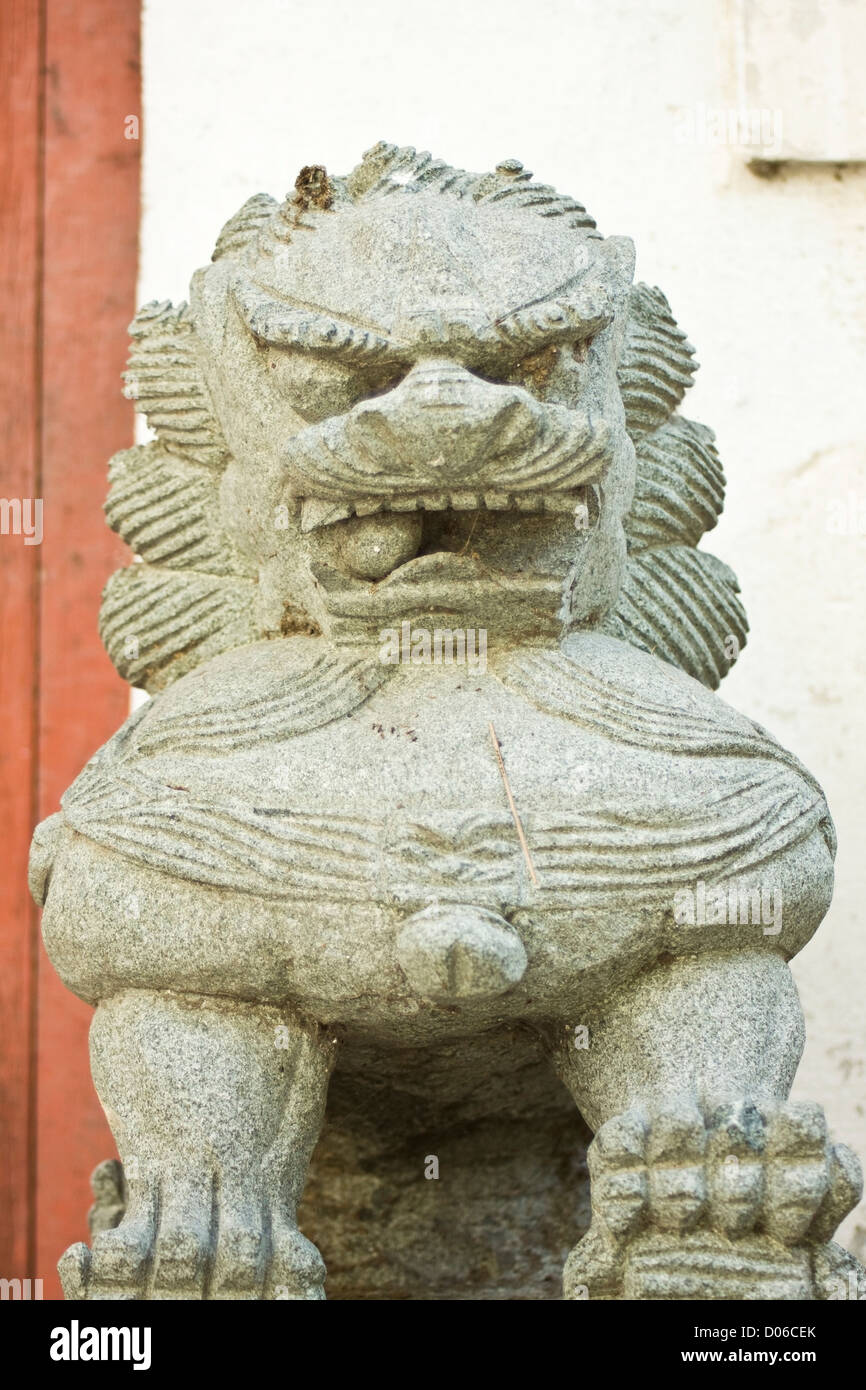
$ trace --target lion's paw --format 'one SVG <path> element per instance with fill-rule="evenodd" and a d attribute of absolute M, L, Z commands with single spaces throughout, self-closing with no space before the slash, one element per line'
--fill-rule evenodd
<path fill-rule="evenodd" d="M 601 1126 L 589 1150 L 593 1217 L 591 1229 L 570 1255 L 565 1272 L 565 1297 L 637 1298 L 790 1299 L 820 1297 L 813 1262 L 863 1190 L 859 1163 L 848 1148 L 830 1143 L 822 1110 L 817 1105 L 797 1101 L 761 1106 L 745 1100 L 704 1113 L 689 1096 L 652 1108 L 637 1106 Z"/>
<path fill-rule="evenodd" d="M 318 1250 L 274 1202 L 247 1187 L 235 1191 L 215 1174 L 139 1182 L 133 1199 L 120 1225 L 95 1234 L 92 1250 L 82 1243 L 70 1247 L 58 1263 L 66 1299 L 100 1300 L 153 1299 L 259 1300 L 263 1299 L 322 1300 L 325 1268 Z"/>

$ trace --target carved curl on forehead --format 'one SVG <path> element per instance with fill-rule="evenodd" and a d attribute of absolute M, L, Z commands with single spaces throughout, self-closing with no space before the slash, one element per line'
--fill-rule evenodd
<path fill-rule="evenodd" d="M 536 217 L 564 219 L 567 226 L 589 239 L 601 239 L 594 220 L 581 203 L 556 191 L 552 186 L 532 181 L 532 175 L 515 159 L 502 160 L 495 171 L 479 174 L 457 169 L 425 152 L 381 142 L 366 152 L 361 162 L 346 178 L 329 178 L 322 166 L 307 166 L 298 177 L 294 191 L 279 205 L 262 195 L 251 201 L 223 229 L 217 254 L 239 254 L 258 237 L 260 249 L 267 252 L 291 240 L 300 226 L 306 231 L 315 230 L 315 222 L 300 216 L 306 210 L 326 211 L 345 203 L 358 203 L 402 193 L 430 191 L 480 204 L 507 204 L 510 208 Z"/>
<path fill-rule="evenodd" d="M 354 201 L 390 195 L 403 189 L 422 188 L 459 198 L 468 197 L 477 202 L 509 202 L 511 206 L 544 217 L 565 217 L 568 225 L 591 236 L 598 236 L 595 222 L 582 204 L 545 184 L 532 182 L 532 176 L 519 161 L 512 159 L 503 160 L 492 173 L 476 174 L 456 169 L 426 152 L 380 142 L 364 154 L 361 163 L 351 172 L 346 182 L 347 191 Z"/>

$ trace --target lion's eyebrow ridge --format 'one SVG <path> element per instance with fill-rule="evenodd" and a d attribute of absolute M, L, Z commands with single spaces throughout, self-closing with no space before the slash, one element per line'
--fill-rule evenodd
<path fill-rule="evenodd" d="M 407 352 L 405 344 L 395 342 L 385 331 L 364 327 L 311 306 L 297 305 L 276 298 L 250 280 L 238 278 L 232 287 L 234 301 L 246 325 L 257 340 L 272 346 L 284 348 L 292 347 L 318 354 L 326 354 L 342 362 L 374 361 L 388 357 L 404 360 Z"/>

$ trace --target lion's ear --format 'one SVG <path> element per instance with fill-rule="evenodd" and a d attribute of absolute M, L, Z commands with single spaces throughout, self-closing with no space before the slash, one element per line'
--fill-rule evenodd
<path fill-rule="evenodd" d="M 679 415 L 677 410 L 697 368 L 692 346 L 677 325 L 662 292 L 639 283 L 631 292 L 629 317 L 618 375 L 627 427 L 635 446 L 637 465 L 634 499 L 624 525 L 630 551 L 617 607 L 606 626 L 609 631 L 660 656 L 715 690 L 745 644 L 748 625 L 735 574 L 715 556 L 697 548 L 703 534 L 716 525 L 724 504 L 725 479 L 712 431 Z"/>

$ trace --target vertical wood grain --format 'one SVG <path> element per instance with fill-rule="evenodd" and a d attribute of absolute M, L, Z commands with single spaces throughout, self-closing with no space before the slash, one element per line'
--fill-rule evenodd
<path fill-rule="evenodd" d="M 34 1111 L 34 1051 L 36 928 L 26 882 L 27 851 L 36 808 L 36 723 L 38 715 L 38 606 L 40 547 L 25 545 L 21 535 L 0 535 L 0 841 L 2 857 L 0 876 L 0 1243 L 0 1278 L 35 1276 L 33 1239 Z M 39 497 L 39 423 L 41 228 L 41 74 L 42 18 L 38 0 L 6 0 L 0 7 L 0 368 L 0 497 L 19 500 Z"/>
<path fill-rule="evenodd" d="M 40 633 L 39 816 L 56 811 L 60 796 L 91 755 L 124 721 L 130 692 L 113 670 L 97 635 L 100 594 L 108 575 L 129 555 L 107 527 L 102 513 L 109 456 L 133 442 L 132 406 L 122 398 L 120 376 L 128 350 L 127 327 L 135 311 L 139 209 L 140 140 L 126 138 L 126 117 L 140 117 L 139 0 L 47 0 L 45 43 L 42 467 L 46 536 L 42 549 Z M 56 1259 L 73 1240 L 86 1239 L 90 1171 L 116 1151 L 90 1080 L 86 1039 L 92 1011 L 64 989 L 42 952 L 38 974 L 36 1262 L 49 1290 L 57 1296 Z"/>
<path fill-rule="evenodd" d="M 26 887 L 27 852 L 34 823 L 57 809 L 59 797 L 97 747 L 124 721 L 129 690 L 114 672 L 97 638 L 97 617 L 102 586 L 126 554 L 102 518 L 108 458 L 133 440 L 132 409 L 119 393 L 129 322 L 135 310 L 140 140 L 126 139 L 127 116 L 140 117 L 139 0 L 3 0 L 0 10 L 0 103 L 2 178 L 0 360 L 0 497 L 43 499 L 43 544 L 25 547 L 22 536 L 0 536 L 0 835 L 3 847 L 0 908 L 0 1277 L 42 1277 L 46 1297 L 60 1297 L 55 1261 L 70 1242 L 86 1237 L 90 1170 L 115 1150 L 90 1080 L 86 1043 L 91 1010 L 63 989 L 42 949 Z"/>

